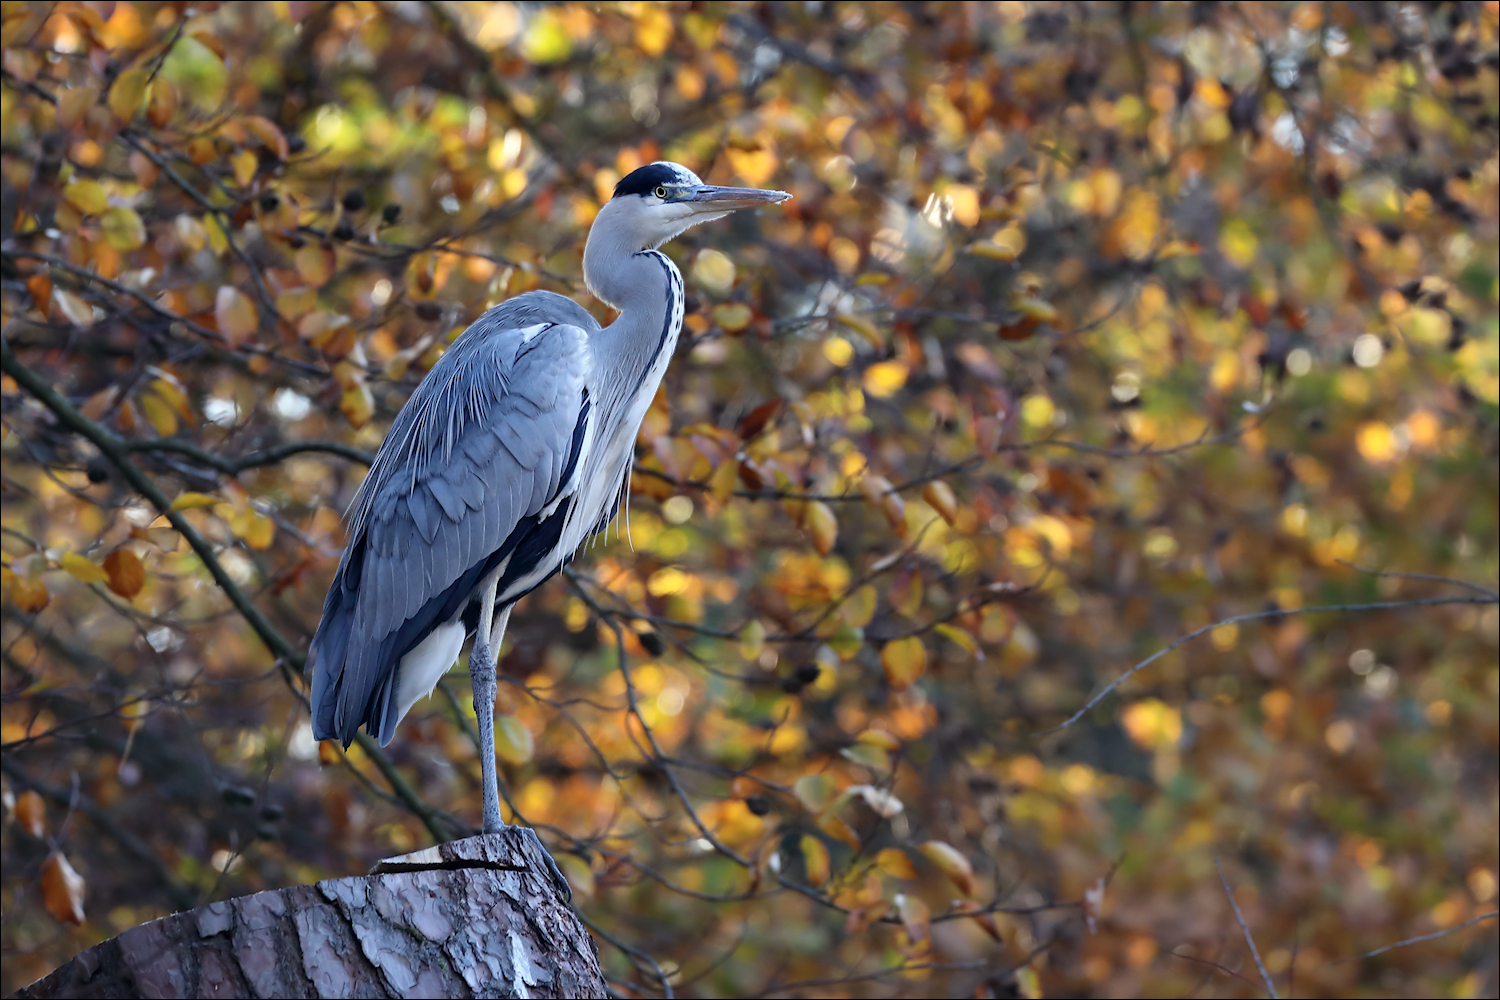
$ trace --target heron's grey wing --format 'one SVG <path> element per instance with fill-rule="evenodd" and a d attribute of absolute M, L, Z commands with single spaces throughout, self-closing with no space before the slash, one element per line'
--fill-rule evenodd
<path fill-rule="evenodd" d="M 435 628 L 457 616 L 484 576 L 520 543 L 564 485 L 564 472 L 575 464 L 589 410 L 583 384 L 590 351 L 586 333 L 574 324 L 496 328 L 493 309 L 467 330 L 424 379 L 396 419 L 351 509 L 348 543 L 312 646 L 314 732 L 318 739 L 339 738 L 347 745 L 362 722 L 385 744 L 397 724 L 394 692 L 401 658 Z"/>

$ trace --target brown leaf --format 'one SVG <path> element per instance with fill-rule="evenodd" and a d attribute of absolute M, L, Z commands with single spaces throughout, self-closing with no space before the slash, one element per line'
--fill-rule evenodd
<path fill-rule="evenodd" d="M 44 904 L 48 912 L 57 920 L 76 925 L 82 924 L 85 918 L 84 906 L 85 880 L 78 874 L 60 851 L 55 851 L 47 858 L 42 867 L 41 888 Z"/>
<path fill-rule="evenodd" d="M 170 123 L 178 105 L 178 97 L 176 88 L 171 81 L 159 77 L 151 83 L 147 115 L 148 119 L 154 126 L 161 128 Z"/>
<path fill-rule="evenodd" d="M 237 346 L 254 333 L 258 326 L 258 313 L 253 302 L 236 288 L 224 284 L 218 289 L 215 305 L 215 317 L 219 330 L 232 346 Z"/>
<path fill-rule="evenodd" d="M 243 123 L 247 130 L 277 155 L 278 159 L 283 161 L 287 159 L 289 151 L 288 143 L 281 129 L 269 119 L 262 116 L 248 116 Z"/>
<path fill-rule="evenodd" d="M 922 946 L 929 938 L 931 918 L 930 910 L 922 900 L 909 894 L 901 893 L 894 898 L 894 903 L 903 926 L 913 946 Z"/>
<path fill-rule="evenodd" d="M 66 129 L 71 129 L 83 120 L 89 111 L 97 104 L 100 91 L 97 83 L 91 82 L 82 86 L 70 88 L 61 92 L 58 96 L 57 111 L 57 121 L 59 126 Z"/>
<path fill-rule="evenodd" d="M 101 564 L 108 576 L 108 586 L 110 590 L 127 599 L 133 598 L 142 590 L 145 580 L 144 567 L 139 557 L 129 548 L 119 548 L 108 554 Z"/>
<path fill-rule="evenodd" d="M 46 835 L 46 814 L 44 801 L 37 791 L 27 790 L 17 797 L 15 808 L 15 817 L 21 828 L 33 837 L 40 839 Z"/>
<path fill-rule="evenodd" d="M 784 405 L 784 399 L 775 398 L 755 407 L 739 420 L 736 431 L 742 440 L 748 441 L 762 433 L 766 428 L 779 414 Z"/>
<path fill-rule="evenodd" d="M 955 848 L 943 841 L 929 840 L 919 846 L 918 850 L 949 877 L 964 896 L 974 896 L 975 881 L 972 867 L 968 859 Z"/>

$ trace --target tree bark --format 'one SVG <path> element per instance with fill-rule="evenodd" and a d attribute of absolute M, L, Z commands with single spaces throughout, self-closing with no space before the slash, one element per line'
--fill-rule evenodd
<path fill-rule="evenodd" d="M 144 924 L 83 952 L 60 968 L 14 995 L 27 998 L 262 997 L 602 997 L 607 995 L 594 942 L 548 875 L 549 868 L 529 838 L 503 833 L 468 838 L 382 862 L 367 876 L 336 879 L 217 902 Z"/>

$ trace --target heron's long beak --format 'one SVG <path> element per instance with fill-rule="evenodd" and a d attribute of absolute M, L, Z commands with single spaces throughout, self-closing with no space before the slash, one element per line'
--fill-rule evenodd
<path fill-rule="evenodd" d="M 790 193 L 778 190 L 713 186 L 705 185 L 683 194 L 680 200 L 693 206 L 696 212 L 725 212 L 781 203 L 793 197 Z"/>

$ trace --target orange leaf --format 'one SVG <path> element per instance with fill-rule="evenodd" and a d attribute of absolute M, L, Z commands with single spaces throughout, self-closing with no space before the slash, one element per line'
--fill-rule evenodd
<path fill-rule="evenodd" d="M 957 501 L 951 488 L 943 480 L 934 480 L 926 485 L 923 490 L 923 498 L 950 526 L 954 523 L 957 513 Z"/>
<path fill-rule="evenodd" d="M 165 127 L 171 120 L 178 105 L 177 90 L 171 81 L 159 77 L 151 83 L 147 115 L 149 121 L 158 128 Z"/>
<path fill-rule="evenodd" d="M 902 850 L 895 848 L 887 848 L 880 851 L 876 856 L 876 865 L 882 872 L 895 877 L 905 879 L 913 879 L 917 877 L 917 872 L 910 859 Z"/>
<path fill-rule="evenodd" d="M 39 839 L 46 835 L 46 817 L 44 801 L 37 792 L 29 790 L 16 797 L 15 816 L 22 829 L 32 836 Z"/>
<path fill-rule="evenodd" d="M 27 278 L 25 284 L 37 309 L 45 315 L 51 302 L 52 296 L 52 285 L 50 277 L 44 273 L 36 273 Z"/>
<path fill-rule="evenodd" d="M 32 580 L 20 575 L 12 584 L 10 590 L 10 598 L 17 608 L 26 614 L 34 614 L 42 610 L 50 600 L 50 595 L 45 585 L 40 579 Z"/>
<path fill-rule="evenodd" d="M 42 865 L 41 888 L 45 907 L 56 920 L 77 925 L 82 924 L 85 918 L 84 907 L 85 880 L 74 869 L 61 852 L 53 852 Z"/>
<path fill-rule="evenodd" d="M 849 824 L 839 817 L 831 815 L 822 819 L 818 824 L 819 828 L 824 832 L 848 845 L 857 852 L 863 848 L 858 835 Z"/>
<path fill-rule="evenodd" d="M 144 567 L 138 556 L 129 548 L 122 548 L 112 551 L 103 561 L 103 567 L 108 576 L 108 585 L 111 591 L 130 600 L 140 592 L 144 585 L 145 577 Z"/>
<path fill-rule="evenodd" d="M 249 298 L 232 286 L 224 285 L 218 289 L 215 306 L 215 317 L 219 330 L 233 346 L 237 346 L 258 329 L 258 313 L 253 302 Z"/>

